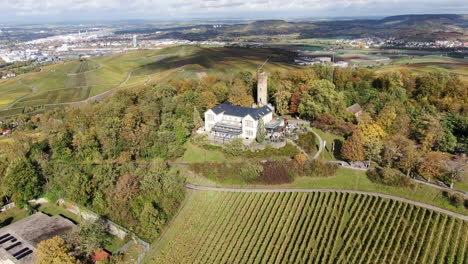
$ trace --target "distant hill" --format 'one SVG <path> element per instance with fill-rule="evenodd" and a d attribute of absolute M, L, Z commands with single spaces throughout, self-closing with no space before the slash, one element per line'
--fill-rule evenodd
<path fill-rule="evenodd" d="M 246 24 L 225 25 L 222 27 L 214 29 L 209 29 L 197 33 L 184 31 L 174 28 L 159 36 L 162 38 L 172 37 L 196 40 L 205 39 L 228 40 L 236 40 L 240 38 L 251 38 L 253 39 L 270 38 L 276 35 L 298 34 L 299 38 L 362 37 L 395 37 L 410 40 L 422 41 L 441 40 L 457 40 L 468 41 L 468 15 L 444 14 L 430 14 L 426 15 L 404 15 L 392 16 L 381 19 L 332 20 L 328 21 L 298 22 L 290 22 L 282 20 L 262 20 Z"/>

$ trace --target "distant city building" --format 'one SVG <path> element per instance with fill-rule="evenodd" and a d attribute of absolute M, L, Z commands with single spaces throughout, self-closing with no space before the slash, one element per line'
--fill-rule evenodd
<path fill-rule="evenodd" d="M 333 66 L 338 67 L 345 68 L 349 66 L 348 62 L 342 61 L 337 61 L 339 62 L 335 62 L 333 65 Z"/>
<path fill-rule="evenodd" d="M 137 46 L 137 35 L 133 35 L 133 47 L 136 48 Z"/>

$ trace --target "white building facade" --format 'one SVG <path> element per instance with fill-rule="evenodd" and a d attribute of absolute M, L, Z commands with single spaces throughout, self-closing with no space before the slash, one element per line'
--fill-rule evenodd
<path fill-rule="evenodd" d="M 237 106 L 228 103 L 224 103 L 206 111 L 204 115 L 205 119 L 205 131 L 209 131 L 215 137 L 231 139 L 230 138 L 240 137 L 248 139 L 252 139 L 256 138 L 259 120 L 263 120 L 264 124 L 267 124 L 273 120 L 273 108 L 269 105 L 258 108 L 252 108 Z"/>

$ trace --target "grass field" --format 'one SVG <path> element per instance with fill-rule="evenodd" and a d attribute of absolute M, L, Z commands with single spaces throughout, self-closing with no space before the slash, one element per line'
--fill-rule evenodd
<path fill-rule="evenodd" d="M 19 207 L 14 207 L 14 208 L 7 210 L 3 212 L 0 212 L 0 228 L 20 220 L 27 217 L 28 216 L 28 212 L 24 209 L 18 208 Z"/>
<path fill-rule="evenodd" d="M 192 144 L 188 144 L 187 149 L 183 156 L 176 161 L 181 162 L 185 162 L 189 163 L 200 162 L 222 162 L 226 160 L 224 153 L 218 150 L 209 150 L 196 146 Z"/>
<path fill-rule="evenodd" d="M 0 112 L 0 117 L 23 112 L 24 107 L 67 103 L 81 101 L 119 86 L 130 76 L 129 81 L 121 86 L 124 88 L 132 88 L 161 81 L 180 78 L 190 78 L 197 79 L 201 77 L 200 73 L 214 74 L 219 73 L 232 73 L 242 71 L 254 71 L 270 56 L 270 62 L 264 67 L 269 71 L 285 71 L 295 67 L 284 63 L 288 60 L 283 55 L 274 53 L 267 49 L 218 48 L 187 46 L 178 46 L 159 50 L 141 50 L 121 53 L 108 56 L 94 57 L 83 60 L 71 60 L 43 67 L 40 72 L 32 72 L 7 80 L 0 80 L 0 111 L 10 109 L 19 109 L 15 111 Z"/>
<path fill-rule="evenodd" d="M 297 192 L 275 193 L 241 193 L 205 191 L 192 193 L 183 209 L 156 246 L 155 250 L 147 255 L 146 263 L 377 263 L 447 263 L 466 263 L 468 252 L 468 222 L 401 202 L 365 195 L 341 193 L 305 193 Z"/>
<path fill-rule="evenodd" d="M 46 203 L 40 205 L 37 210 L 49 215 L 60 215 L 70 220 L 71 220 L 77 224 L 81 223 L 82 219 L 81 217 L 77 215 L 72 213 L 64 208 L 55 204 L 50 203 Z"/>
<path fill-rule="evenodd" d="M 340 136 L 327 132 L 321 130 L 317 128 L 311 128 L 326 142 L 326 146 L 320 156 L 320 158 L 327 160 L 337 160 L 340 158 L 336 156 L 338 155 L 339 151 L 340 143 L 341 145 L 344 141 L 344 137 Z M 335 150 L 332 148 L 335 147 Z"/>

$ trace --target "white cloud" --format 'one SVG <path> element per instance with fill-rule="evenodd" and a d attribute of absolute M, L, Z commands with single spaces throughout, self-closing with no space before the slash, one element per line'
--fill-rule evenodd
<path fill-rule="evenodd" d="M 131 18 L 146 18 L 151 19 L 168 17 L 185 18 L 205 16 L 217 17 L 230 16 L 254 16 L 258 14 L 271 14 L 289 16 L 299 15 L 320 16 L 360 16 L 383 15 L 417 13 L 468 13 L 468 6 L 465 0 L 328 0 L 252 0 L 248 1 L 238 0 L 0 0 L 1 21 L 5 19 L 16 20 L 26 20 L 29 16 L 38 18 L 42 17 L 50 19 L 57 18 L 65 18 L 78 20 L 83 17 L 90 18 L 104 18 L 108 19 Z"/>

